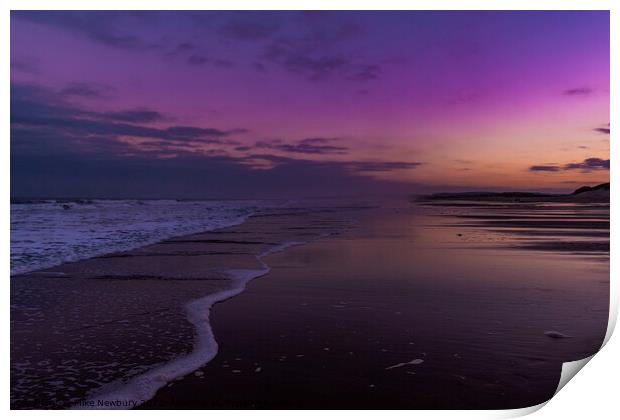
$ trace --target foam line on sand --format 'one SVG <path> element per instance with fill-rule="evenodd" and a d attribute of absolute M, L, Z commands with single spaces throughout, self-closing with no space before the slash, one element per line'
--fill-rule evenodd
<path fill-rule="evenodd" d="M 209 322 L 210 310 L 214 304 L 230 298 L 243 292 L 248 282 L 264 275 L 270 271 L 269 266 L 262 259 L 273 253 L 280 252 L 292 246 L 304 244 L 307 242 L 289 241 L 277 245 L 256 256 L 262 268 L 256 269 L 245 269 L 229 270 L 225 272 L 233 281 L 233 287 L 189 302 L 185 307 L 188 319 L 194 326 L 196 330 L 196 342 L 191 353 L 177 358 L 169 362 L 143 373 L 116 387 L 111 390 L 96 392 L 82 402 L 72 407 L 74 409 L 125 409 L 137 407 L 155 396 L 156 392 L 170 382 L 193 372 L 205 365 L 217 355 L 218 345 Z"/>

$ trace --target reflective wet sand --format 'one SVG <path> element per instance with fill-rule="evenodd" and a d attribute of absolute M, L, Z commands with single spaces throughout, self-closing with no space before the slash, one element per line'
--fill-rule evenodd
<path fill-rule="evenodd" d="M 383 203 L 381 208 L 302 208 L 261 213 L 241 225 L 214 232 L 176 238 L 129 252 L 107 255 L 11 279 L 11 395 L 13 408 L 68 408 L 113 391 L 123 392 L 135 378 L 149 378 L 149 373 L 196 353 L 197 329 L 188 319 L 187 303 L 232 288 L 231 270 L 261 270 L 264 262 L 272 271 L 251 281 L 244 292 L 211 307 L 210 321 L 219 349 L 214 359 L 164 386 L 142 408 L 515 408 L 545 402 L 557 388 L 562 363 L 591 355 L 600 347 L 606 330 L 609 300 L 608 206 L 557 204 L 422 205 L 400 201 Z M 256 256 L 280 244 L 293 242 L 297 245 L 257 260 Z"/>
<path fill-rule="evenodd" d="M 551 209 L 500 205 L 493 208 L 401 205 L 381 210 L 344 235 L 295 247 L 265 259 L 273 271 L 251 283 L 243 294 L 215 306 L 210 317 L 221 349 L 215 359 L 198 372 L 170 385 L 143 407 L 248 408 L 515 408 L 537 404 L 550 398 L 557 387 L 562 362 L 584 358 L 599 349 L 606 331 L 609 296 L 608 254 L 602 250 L 574 251 L 566 244 L 607 242 L 598 223 L 590 230 L 586 226 L 591 217 L 605 224 L 609 208 L 581 208 L 565 204 Z M 562 246 L 547 246 L 545 250 L 531 249 L 527 245 L 560 241 Z M 571 338 L 551 338 L 547 331 L 557 331 Z M 523 224 L 507 229 L 508 220 Z"/>

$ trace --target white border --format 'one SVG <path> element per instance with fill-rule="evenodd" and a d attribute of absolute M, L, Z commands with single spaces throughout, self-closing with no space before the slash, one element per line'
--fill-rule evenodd
<path fill-rule="evenodd" d="M 353 10 L 406 9 L 429 10 L 488 10 L 611 10 L 611 92 L 619 92 L 618 78 L 613 76 L 618 70 L 618 32 L 620 24 L 620 2 L 608 0 L 565 0 L 561 1 L 541 0 L 437 0 L 433 1 L 408 0 L 357 1 L 299 0 L 293 3 L 280 0 L 208 2 L 193 0 L 176 0 L 172 3 L 161 0 L 140 1 L 120 0 L 91 0 L 87 2 L 75 0 L 20 0 L 4 0 L 0 28 L 1 34 L 0 55 L 3 64 L 1 70 L 4 82 L 0 86 L 0 126 L 3 134 L 0 157 L 3 175 L 0 179 L 1 197 L 3 204 L 2 232 L 6 235 L 2 244 L 5 257 L 0 261 L 5 277 L 2 282 L 3 322 L 2 373 L 2 408 L 8 411 L 10 382 L 9 362 L 9 266 L 10 242 L 7 234 L 10 230 L 10 181 L 9 119 L 10 107 L 10 45 L 9 40 L 10 10 L 48 10 L 52 9 L 103 10 L 107 9 L 158 10 L 227 10 L 231 9 L 252 10 L 328 9 Z M 585 416 L 604 419 L 614 417 L 618 414 L 617 392 L 614 386 L 619 370 L 615 356 L 619 354 L 620 345 L 616 337 L 608 342 L 603 351 L 595 356 L 579 375 L 577 380 L 572 381 L 541 410 L 534 415 L 540 418 L 556 418 L 581 419 Z M 542 407 L 534 407 L 529 409 L 488 411 L 382 411 L 380 415 L 394 419 L 409 419 L 413 416 L 427 418 L 500 418 L 520 416 Z M 377 413 L 369 411 L 255 411 L 250 414 L 258 420 L 287 419 L 292 415 L 302 420 L 314 420 L 316 416 L 326 417 L 354 416 L 363 420 L 374 418 Z M 618 281 L 620 273 L 612 258 L 611 265 L 611 295 L 610 326 L 615 325 L 618 309 Z M 246 412 L 230 411 L 180 412 L 174 414 L 198 418 L 206 416 L 227 420 L 242 417 Z M 129 416 L 162 418 L 170 416 L 171 412 L 161 411 L 116 412 L 121 417 Z M 615 221 L 619 213 L 617 207 L 612 206 L 611 228 L 611 255 L 616 255 L 618 234 Z M 611 158 L 612 203 L 618 195 L 617 162 Z M 619 118 L 615 95 L 611 95 L 611 125 L 618 128 Z M 50 411 L 45 413 L 54 418 L 69 416 L 83 416 L 84 412 Z M 30 418 L 44 413 L 34 411 L 12 411 L 10 415 L 22 418 Z M 618 141 L 617 132 L 614 128 L 611 144 Z M 110 414 L 93 412 L 88 416 L 106 416 Z"/>

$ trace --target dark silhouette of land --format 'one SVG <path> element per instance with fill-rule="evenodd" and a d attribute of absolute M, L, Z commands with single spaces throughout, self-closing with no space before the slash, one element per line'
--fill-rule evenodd
<path fill-rule="evenodd" d="M 474 192 L 438 193 L 418 197 L 417 201 L 487 201 L 510 202 L 537 202 L 546 201 L 559 202 L 600 203 L 609 203 L 610 191 L 610 183 L 604 183 L 592 187 L 588 186 L 581 187 L 569 194 L 550 194 L 534 192 L 521 192 L 517 191 L 509 192 L 488 192 L 484 191 Z"/>

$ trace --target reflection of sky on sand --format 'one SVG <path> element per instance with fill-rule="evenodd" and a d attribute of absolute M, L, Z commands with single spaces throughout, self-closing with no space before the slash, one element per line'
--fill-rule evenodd
<path fill-rule="evenodd" d="M 528 249 L 542 251 L 588 255 L 608 260 L 609 250 L 609 205 L 593 205 L 551 204 L 521 205 L 517 204 L 483 207 L 448 209 L 438 209 L 433 213 L 443 215 L 440 221 L 431 224 L 436 230 L 430 229 L 431 236 L 440 232 L 438 239 L 445 234 L 445 240 L 456 239 L 455 245 L 460 246 L 466 243 L 468 247 L 496 247 L 497 243 L 504 247 L 514 249 Z"/>
<path fill-rule="evenodd" d="M 537 404 L 551 397 L 557 386 L 562 362 L 586 357 L 599 349 L 606 329 L 609 298 L 608 258 L 605 253 L 577 254 L 560 250 L 542 252 L 519 248 L 523 235 L 528 240 L 536 235 L 493 232 L 495 228 L 457 225 L 465 219 L 451 216 L 473 213 L 463 207 L 449 217 L 436 217 L 447 208 L 402 207 L 381 209 L 379 217 L 371 216 L 343 235 L 310 243 L 265 258 L 272 271 L 249 285 L 247 292 L 217 307 L 211 320 L 223 349 L 205 371 L 209 384 L 190 378 L 159 396 L 158 402 L 194 400 L 185 394 L 196 386 L 216 401 L 238 401 L 234 395 L 251 395 L 258 406 L 279 407 L 294 400 L 294 407 L 417 408 L 514 408 Z M 547 331 L 557 331 L 568 338 L 550 338 Z M 253 375 L 253 362 L 261 365 L 260 377 Z M 285 377 L 286 385 L 275 386 Z M 330 384 L 328 393 L 323 392 L 326 383 Z M 232 368 L 240 372 L 231 377 Z M 243 360 L 229 364 L 237 357 Z"/>
<path fill-rule="evenodd" d="M 354 241 L 348 241 L 341 253 L 360 252 L 359 248 L 370 246 L 373 258 L 357 258 L 355 264 L 363 265 L 368 272 L 409 276 L 414 275 L 416 284 L 428 277 L 435 284 L 444 280 L 446 286 L 453 287 L 463 278 L 467 284 L 484 283 L 498 285 L 516 283 L 522 286 L 542 282 L 564 287 L 568 284 L 583 284 L 583 278 L 591 277 L 593 269 L 597 268 L 608 277 L 608 251 L 601 247 L 591 251 L 574 251 L 574 244 L 609 245 L 609 229 L 588 229 L 586 224 L 609 224 L 609 208 L 580 210 L 575 208 L 549 211 L 545 209 L 521 211 L 517 208 L 503 209 L 457 209 L 450 217 L 444 213 L 438 218 L 436 208 L 417 208 L 411 212 L 403 212 L 395 217 L 376 219 L 377 225 L 368 228 L 372 239 L 368 242 L 356 237 Z M 532 244 L 550 245 L 542 251 L 527 248 Z M 505 227 L 505 222 L 523 222 L 523 227 Z M 539 223 L 543 225 L 557 223 L 557 228 L 537 227 Z M 465 218 L 475 215 L 476 219 Z M 341 267 L 345 271 L 351 267 Z"/>

